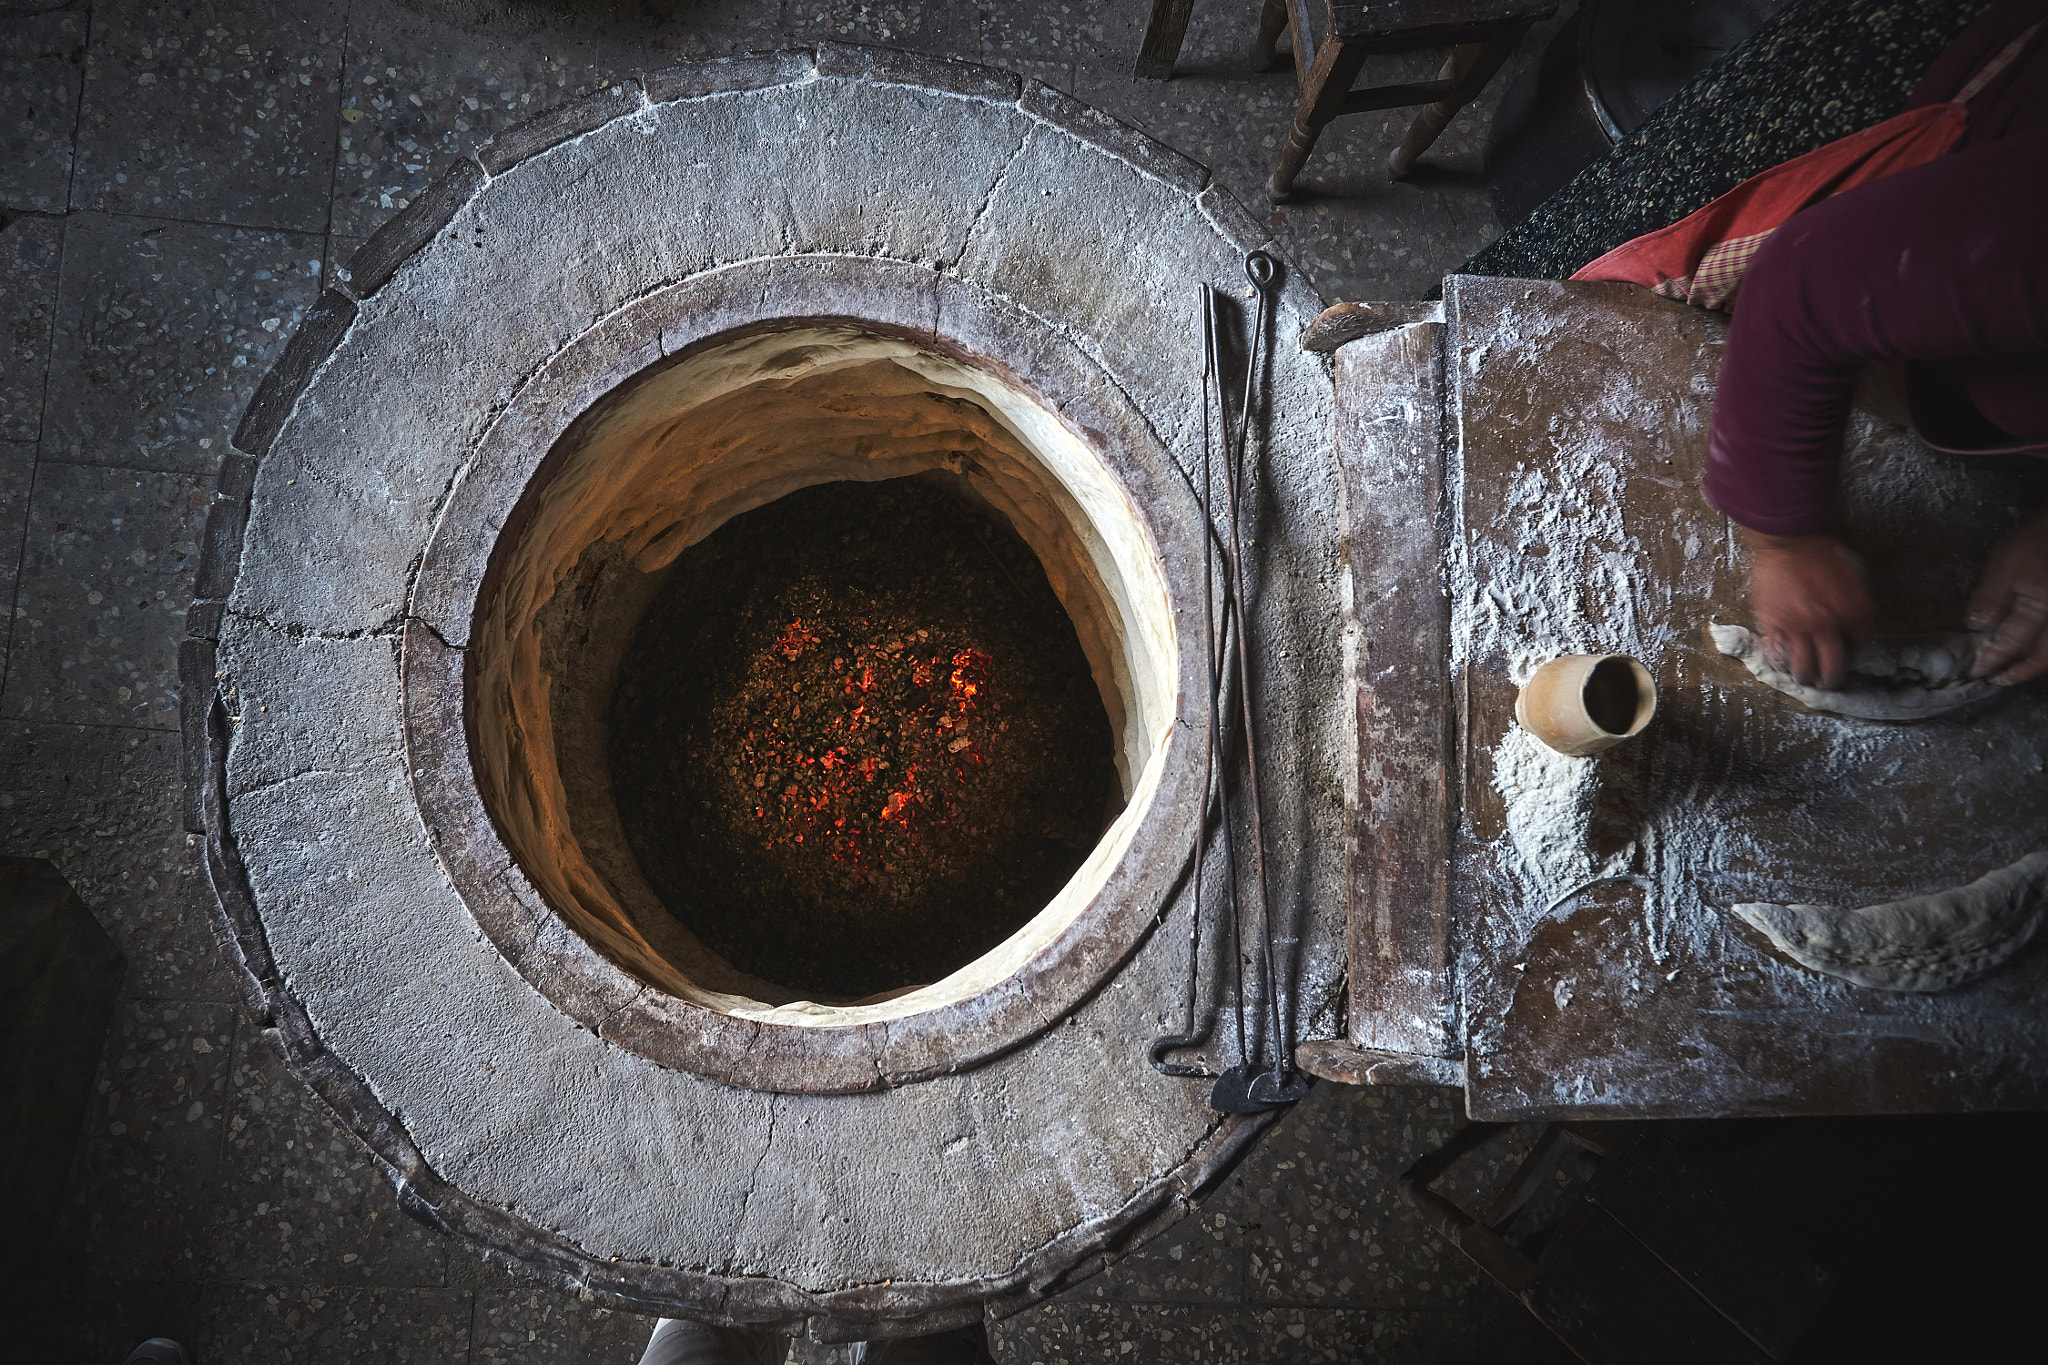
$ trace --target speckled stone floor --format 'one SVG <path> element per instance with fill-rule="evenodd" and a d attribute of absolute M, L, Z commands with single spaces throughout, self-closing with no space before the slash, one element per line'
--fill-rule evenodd
<path fill-rule="evenodd" d="M 302 1092 L 239 1006 L 212 947 L 197 849 L 180 828 L 177 650 L 208 487 L 237 414 L 319 290 L 367 234 L 476 140 L 547 105 L 670 60 L 833 38 L 918 48 L 1012 67 L 1127 119 L 1203 162 L 1278 229 L 1293 258 L 1328 298 L 1415 298 L 1498 230 L 1479 163 L 1487 117 L 1505 79 L 1457 121 L 1413 180 L 1390 186 L 1381 169 L 1403 115 L 1357 116 L 1326 133 L 1291 204 L 1275 212 L 1258 194 L 1292 99 L 1288 75 L 1253 75 L 1242 60 L 1257 6 L 1202 0 L 1176 81 L 1131 80 L 1146 1 L 961 0 L 198 0 L 0 0 L 0 787 L 0 852 L 53 859 L 119 943 L 130 964 L 56 1229 L 37 1280 L 9 1286 L 0 1355 L 110 1365 L 144 1335 L 173 1334 L 208 1361 L 634 1361 L 651 1324 L 531 1283 L 402 1217 L 369 1157 Z M 1510 1361 L 1560 1358 L 1540 1328 L 1406 1212 L 1387 1178 L 1461 1121 L 1448 1092 L 1323 1088 L 1293 1113 L 1200 1214 L 1109 1273 L 1003 1326 L 995 1343 L 1002 1361 Z M 1426 74 L 1427 57 L 1367 74 Z"/>

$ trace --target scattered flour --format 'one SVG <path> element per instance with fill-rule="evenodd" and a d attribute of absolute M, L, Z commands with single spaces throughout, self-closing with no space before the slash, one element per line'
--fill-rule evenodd
<path fill-rule="evenodd" d="M 1451 585 L 1453 667 L 1491 667 L 1503 660 L 1517 686 L 1549 659 L 1570 653 L 1622 653 L 1640 659 L 1655 675 L 1669 651 L 1696 628 L 1679 601 L 1704 599 L 1735 548 L 1731 537 L 1689 528 L 1684 562 L 1671 582 L 1640 573 L 1650 554 L 1629 527 L 1622 502 L 1628 479 L 1660 476 L 1635 453 L 1648 432 L 1673 443 L 1695 440 L 1708 418 L 1712 384 L 1704 366 L 1689 387 L 1702 401 L 1670 401 L 1672 375 L 1636 373 L 1623 366 L 1602 393 L 1553 423 L 1478 526 L 1464 523 L 1464 498 L 1451 499 L 1458 532 L 1448 538 L 1445 580 Z M 1620 792 L 1606 804 L 1636 821 L 1627 831 L 1605 830 L 1602 847 L 1624 846 L 1606 859 L 1595 858 L 1592 833 L 1602 809 L 1602 783 L 1629 776 L 1629 757 L 1568 758 L 1512 724 L 1491 753 L 1493 784 L 1505 800 L 1506 836 L 1488 849 L 1494 877 L 1515 909 L 1506 922 L 1472 928 L 1472 946 L 1513 953 L 1545 917 L 1568 917 L 1588 887 L 1620 882 L 1637 888 L 1647 949 L 1662 964 L 1683 942 L 1697 949 L 1722 930 L 1723 917 L 1704 902 L 1701 889 L 1716 871 L 1743 857 L 1738 823 L 1725 819 L 1723 755 L 1660 756 L 1658 772 L 1633 775 L 1647 790 Z M 1495 336 L 1532 338 L 1569 322 L 1569 315 L 1539 306 L 1502 314 Z M 1835 741 L 1845 768 L 1860 758 L 1858 739 L 1845 733 Z M 1463 449 L 1448 451 L 1450 487 L 1464 488 Z M 1817 728 L 1849 729 L 1829 718 L 1814 717 Z M 1476 374 L 1481 353 L 1466 358 Z M 1496 355 L 1525 349 L 1495 346 Z"/>
<path fill-rule="evenodd" d="M 1593 885 L 1625 881 L 1638 889 L 1645 946 L 1656 963 L 1713 956 L 1728 933 L 1727 903 L 1757 898 L 1756 876 L 1772 860 L 1749 835 L 1748 803 L 1795 788 L 1876 783 L 1918 769 L 1911 739 L 1890 728 L 1808 712 L 1788 722 L 1803 757 L 1798 770 L 1737 772 L 1738 755 L 1659 743 L 1656 729 L 1637 744 L 1590 758 L 1561 756 L 1513 724 L 1480 763 L 1504 801 L 1505 834 L 1486 848 L 1476 874 L 1493 878 L 1509 911 L 1487 923 L 1461 925 L 1465 949 L 1512 963 L 1543 919 L 1573 914 L 1578 894 Z M 1638 373 L 1611 366 L 1607 388 L 1533 436 L 1523 427 L 1531 455 L 1466 523 L 1464 448 L 1446 451 L 1452 525 L 1442 567 L 1452 604 L 1452 659 L 1456 670 L 1505 668 L 1517 686 L 1558 654 L 1611 652 L 1633 655 L 1656 674 L 1674 648 L 1702 645 L 1691 604 L 1711 599 L 1716 574 L 1731 564 L 1737 546 L 1710 514 L 1682 532 L 1686 556 L 1669 582 L 1637 571 L 1651 557 L 1630 527 L 1622 499 L 1629 477 L 1679 486 L 1642 453 L 1644 441 L 1694 442 L 1709 419 L 1712 382 L 1705 365 L 1690 380 L 1695 401 L 1672 401 L 1672 375 Z M 1886 463 L 1854 495 L 1920 515 L 1960 478 L 1915 452 L 1886 446 Z M 1466 353 L 1460 375 L 1542 351 L 1543 333 L 1572 325 L 1570 312 L 1540 304 L 1499 314 L 1487 345 Z M 1983 756 L 2011 769 L 2017 783 L 2047 768 L 2038 743 Z M 1750 709 L 1750 699 L 1704 682 L 1695 706 L 1708 712 Z M 1510 376 L 1486 386 L 1498 412 L 1514 411 Z M 1531 367 L 1525 412 L 1540 410 L 1541 374 Z M 1852 441 L 1872 441 L 1874 433 L 1852 426 Z M 1620 851 L 1596 860 L 1594 843 Z"/>
<path fill-rule="evenodd" d="M 1635 462 L 1625 449 L 1646 431 L 1667 431 L 1677 440 L 1705 418 L 1705 404 L 1671 404 L 1662 396 L 1670 376 L 1634 376 L 1623 371 L 1598 399 L 1543 434 L 1549 449 L 1517 468 L 1498 504 L 1486 507 L 1484 526 L 1463 525 L 1463 498 L 1452 499 L 1459 533 L 1449 538 L 1446 580 L 1452 587 L 1452 646 L 1454 667 L 1491 666 L 1502 659 L 1517 686 L 1552 657 L 1574 653 L 1624 653 L 1640 659 L 1654 673 L 1684 626 L 1673 606 L 1677 594 L 1703 594 L 1729 543 L 1692 533 L 1678 583 L 1652 582 L 1637 571 L 1648 553 L 1628 527 L 1622 506 L 1627 474 Z M 1596 861 L 1591 836 L 1609 759 L 1562 756 L 1514 725 L 1492 750 L 1493 783 L 1504 799 L 1507 835 L 1489 850 L 1498 882 L 1513 893 L 1514 923 L 1494 926 L 1503 946 L 1526 938 L 1544 916 L 1571 914 L 1578 892 L 1603 882 L 1625 881 L 1640 887 L 1651 950 L 1662 961 L 1675 925 L 1702 917 L 1693 872 L 1700 861 L 1715 857 L 1720 840 L 1706 800 L 1661 801 L 1617 854 Z M 1557 316 L 1540 308 L 1500 318 L 1499 335 L 1535 334 L 1557 324 Z M 1463 449 L 1450 451 L 1452 488 L 1463 488 Z"/>

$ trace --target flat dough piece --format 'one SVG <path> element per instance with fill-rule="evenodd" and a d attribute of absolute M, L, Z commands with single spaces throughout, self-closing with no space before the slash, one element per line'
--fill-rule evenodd
<path fill-rule="evenodd" d="M 1745 903 L 1732 906 L 1735 914 L 1767 935 L 1779 950 L 1808 968 L 1861 985 L 1891 990 L 1923 992 L 1947 989 L 1981 977 L 2009 959 L 2033 937 L 2048 906 L 2048 851 L 2037 852 L 1963 887 L 1921 897 L 1847 910 L 1793 904 Z"/>
<path fill-rule="evenodd" d="M 1986 679 L 1972 679 L 1967 676 L 1983 639 L 1979 634 L 1963 633 L 1910 641 L 1873 642 L 1860 647 L 1851 661 L 1844 687 L 1832 690 L 1805 685 L 1767 660 L 1761 639 L 1744 627 L 1711 623 L 1707 629 L 1718 651 L 1738 659 L 1758 680 L 1814 710 L 1862 719 L 1889 721 L 1919 721 L 1997 695 L 2005 688 Z"/>

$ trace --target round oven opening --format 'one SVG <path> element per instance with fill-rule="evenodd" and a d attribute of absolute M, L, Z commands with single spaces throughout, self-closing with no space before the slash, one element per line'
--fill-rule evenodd
<path fill-rule="evenodd" d="M 608 959 L 651 988 L 730 1015 L 807 1026 L 872 1023 L 953 1004 L 1000 984 L 1083 915 L 1125 854 L 1160 777 L 1179 684 L 1171 615 L 1157 552 L 1123 490 L 1081 438 L 1026 388 L 987 368 L 901 337 L 844 325 L 787 325 L 703 344 L 639 373 L 575 419 L 549 453 L 496 543 L 474 621 L 464 702 L 479 790 L 511 854 L 554 913 Z"/>

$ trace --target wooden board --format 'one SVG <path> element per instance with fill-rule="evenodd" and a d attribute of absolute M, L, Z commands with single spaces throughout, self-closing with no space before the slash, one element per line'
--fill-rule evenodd
<path fill-rule="evenodd" d="M 1348 1037 L 1354 1047 L 1452 1058 L 1458 1051 L 1453 1031 L 1446 903 L 1449 837 L 1445 779 L 1453 763 L 1444 659 L 1451 616 L 1437 570 L 1443 486 L 1443 323 L 1421 323 L 1353 342 L 1337 354 L 1339 466 L 1345 489 L 1346 536 L 1353 628 L 1346 640 L 1347 691 L 1355 700 L 1355 762 L 1347 772 L 1349 990 Z"/>
<path fill-rule="evenodd" d="M 1355 843 L 1401 850 L 1354 858 L 1353 1043 L 1422 1051 L 1425 1036 L 1407 1025 L 1418 991 L 1441 990 L 1454 1048 L 1464 1046 L 1470 1112 L 1480 1118 L 1714 1116 L 2026 1108 L 2048 1103 L 2048 945 L 2038 945 L 1983 980 L 1946 993 L 1916 996 L 1857 987 L 1794 965 L 1727 910 L 1744 899 L 1855 906 L 1958 886 L 2048 845 L 2048 687 L 2021 688 L 1983 709 L 1911 727 L 1817 716 L 1761 686 L 1703 637 L 1707 620 L 1747 623 L 1742 552 L 1728 524 L 1698 496 L 1723 330 L 1719 320 L 1625 286 L 1456 278 L 1448 282 L 1442 357 L 1446 408 L 1439 539 L 1448 649 L 1414 629 L 1375 627 L 1375 602 L 1360 594 L 1360 633 L 1378 643 L 1374 668 L 1359 670 L 1360 761 L 1428 746 L 1428 718 L 1384 708 L 1377 678 L 1399 676 L 1416 699 L 1432 655 L 1451 699 L 1449 770 L 1441 784 L 1411 784 L 1408 800 L 1433 808 L 1448 831 L 1447 869 L 1432 874 L 1428 812 L 1409 808 L 1380 830 L 1363 798 Z M 1959 460 L 1930 453 L 1907 433 L 1860 416 L 1851 421 L 1844 503 L 1847 532 L 1868 560 L 1890 630 L 1952 629 L 1987 547 L 2048 495 L 2048 469 L 2027 459 Z M 1658 679 L 1661 714 L 1646 735 L 1596 759 L 1567 759 L 1542 748 L 1512 721 L 1517 685 L 1557 653 L 1613 651 L 1638 656 Z M 1349 428 L 1353 566 L 1416 560 L 1395 517 L 1358 506 L 1385 487 L 1352 477 L 1366 444 Z M 1429 979 L 1433 932 L 1446 942 L 1445 968 Z M 1374 400 L 1360 393 L 1339 402 L 1366 413 Z"/>

